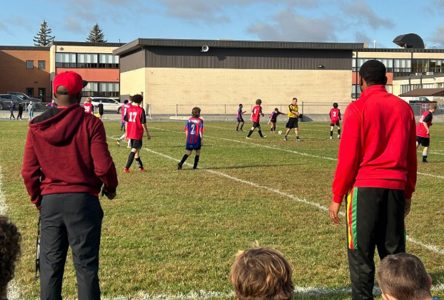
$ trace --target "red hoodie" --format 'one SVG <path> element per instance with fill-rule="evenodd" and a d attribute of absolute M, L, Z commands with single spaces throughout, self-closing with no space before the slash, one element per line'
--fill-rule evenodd
<path fill-rule="evenodd" d="M 338 156 L 338 162 L 332 188 L 334 202 L 341 203 L 345 195 L 354 187 L 372 187 L 405 190 L 405 198 L 410 198 L 415 188 L 417 167 L 415 122 L 413 110 L 406 102 L 386 91 L 384 85 L 373 85 L 364 90 L 360 98 L 349 105 L 345 113 L 343 129 Z"/>
<path fill-rule="evenodd" d="M 86 114 L 83 108 L 76 104 L 65 108 L 51 108 L 43 114 L 33 119 L 29 127 L 25 148 L 22 170 L 22 175 L 25 185 L 33 203 L 39 206 L 42 195 L 68 193 L 87 193 L 97 196 L 103 183 L 109 192 L 115 192 L 118 183 L 116 170 L 106 142 L 106 136 L 103 124 L 100 120 L 91 114 Z"/>

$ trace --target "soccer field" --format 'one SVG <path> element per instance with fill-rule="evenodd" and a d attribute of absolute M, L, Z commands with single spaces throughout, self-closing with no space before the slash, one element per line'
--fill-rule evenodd
<path fill-rule="evenodd" d="M 350 299 L 346 252 L 344 216 L 339 227 L 332 225 L 326 211 L 331 199 L 331 184 L 336 163 L 338 139 L 329 140 L 329 123 L 300 123 L 302 142 L 296 143 L 293 134 L 287 143 L 281 135 L 269 134 L 267 124 L 262 124 L 268 137 L 261 140 L 256 132 L 250 140 L 245 140 L 246 132 L 235 132 L 235 122 L 207 122 L 199 169 L 194 171 L 188 164 L 182 171 L 177 171 L 177 162 L 184 152 L 183 122 L 148 122 L 153 137 L 150 141 L 144 140 L 144 149 L 141 154 L 147 173 L 139 173 L 134 163 L 130 174 L 122 173 L 129 151 L 125 146 L 118 147 L 113 139 L 121 135 L 118 122 L 105 122 L 110 150 L 118 170 L 119 179 L 118 196 L 113 202 L 103 198 L 102 203 L 105 214 L 102 230 L 100 272 L 102 295 L 110 299 L 234 299 L 228 276 L 236 252 L 256 244 L 275 248 L 282 252 L 294 268 L 293 280 L 297 290 L 296 299 Z M 411 213 L 407 218 L 408 251 L 420 257 L 433 278 L 435 296 L 444 296 L 444 124 L 436 124 L 432 127 L 431 151 L 428 164 L 419 163 L 417 189 L 414 194 Z M 38 297 L 39 285 L 34 276 L 35 244 L 38 214 L 28 197 L 20 177 L 20 173 L 27 122 L 1 121 L 2 137 L 0 151 L 0 197 L 7 205 L 7 213 L 18 226 L 22 234 L 22 256 L 16 273 L 14 291 L 21 294 L 20 299 L 34 299 Z M 76 299 L 76 286 L 71 257 L 68 257 L 64 286 L 65 299 Z M 194 155 L 187 160 L 193 162 Z"/>

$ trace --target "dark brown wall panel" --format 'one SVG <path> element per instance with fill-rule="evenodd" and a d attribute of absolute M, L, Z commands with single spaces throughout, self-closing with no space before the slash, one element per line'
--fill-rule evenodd
<path fill-rule="evenodd" d="M 120 68 L 120 72 L 124 72 L 133 70 L 146 67 L 145 66 L 145 51 L 141 49 L 142 50 L 140 50 L 129 55 L 124 56 L 119 59 Z"/>

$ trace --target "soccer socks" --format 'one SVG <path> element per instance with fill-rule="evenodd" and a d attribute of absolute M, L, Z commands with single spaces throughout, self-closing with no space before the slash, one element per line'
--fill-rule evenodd
<path fill-rule="evenodd" d="M 130 168 L 134 160 L 135 154 L 135 152 L 130 152 L 129 157 L 128 155 L 128 159 L 126 165 L 126 167 L 124 168 L 128 169 Z"/>
<path fill-rule="evenodd" d="M 423 155 L 422 158 L 422 162 L 428 162 L 427 159 L 427 155 Z"/>
<path fill-rule="evenodd" d="M 338 135 L 339 137 L 341 133 L 341 129 L 338 129 Z"/>
<path fill-rule="evenodd" d="M 253 129 L 250 129 L 250 130 L 247 136 L 248 138 L 252 135 L 253 131 Z"/>
<path fill-rule="evenodd" d="M 139 168 L 140 169 L 144 169 L 143 166 L 143 164 L 140 157 L 136 158 L 135 159 L 138 164 Z"/>
<path fill-rule="evenodd" d="M 193 169 L 197 169 L 198 164 L 200 157 L 199 155 L 195 155 L 194 163 L 193 168 Z"/>
<path fill-rule="evenodd" d="M 333 130 L 330 130 L 330 137 L 334 136 L 333 135 Z"/>
<path fill-rule="evenodd" d="M 184 164 L 187 159 L 189 156 L 190 155 L 185 154 L 184 155 L 178 165 L 178 169 L 181 169 L 183 164 Z"/>
<path fill-rule="evenodd" d="M 264 137 L 261 130 L 259 128 L 258 132 L 261 138 L 265 138 Z"/>

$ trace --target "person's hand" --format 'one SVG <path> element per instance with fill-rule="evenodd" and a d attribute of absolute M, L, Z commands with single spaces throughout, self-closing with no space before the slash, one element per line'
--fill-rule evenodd
<path fill-rule="evenodd" d="M 411 198 L 407 199 L 405 199 L 405 206 L 404 213 L 404 217 L 408 217 L 406 216 L 410 213 L 411 207 Z"/>
<path fill-rule="evenodd" d="M 116 192 L 112 192 L 108 191 L 106 187 L 103 187 L 102 190 L 101 194 L 102 196 L 104 195 L 110 200 L 114 199 L 116 196 Z"/>
<path fill-rule="evenodd" d="M 333 201 L 332 201 L 329 207 L 329 215 L 331 219 L 334 224 L 339 224 L 340 220 L 338 214 L 339 216 L 339 210 L 341 206 L 341 203 L 337 203 Z"/>

